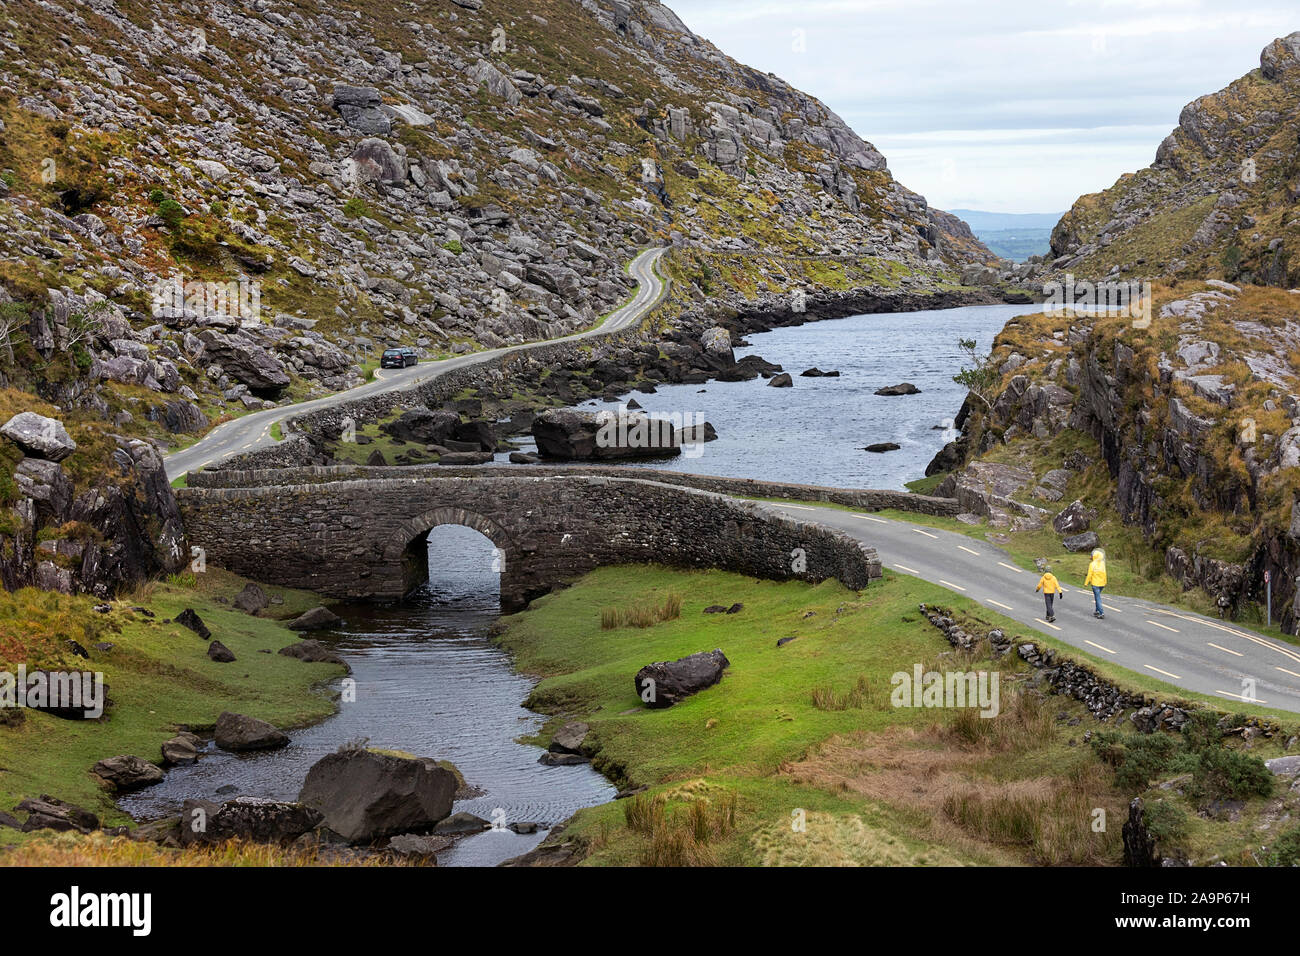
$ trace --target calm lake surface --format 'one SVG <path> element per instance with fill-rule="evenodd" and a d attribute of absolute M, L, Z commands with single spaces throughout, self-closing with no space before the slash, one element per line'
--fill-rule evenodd
<path fill-rule="evenodd" d="M 738 358 L 752 353 L 781 366 L 793 376 L 793 388 L 772 388 L 761 378 L 742 383 L 710 382 L 703 385 L 660 385 L 655 394 L 632 394 L 649 415 L 711 421 L 720 438 L 703 446 L 701 455 L 616 464 L 695 473 L 858 488 L 903 489 L 905 483 L 923 477 L 927 463 L 956 433 L 947 432 L 967 392 L 951 380 L 963 363 L 957 339 L 974 338 L 985 353 L 1008 319 L 1034 311 L 1032 306 L 998 305 L 903 313 L 875 314 L 823 321 L 751 335 L 747 347 L 735 349 Z M 908 396 L 875 396 L 876 389 L 911 381 L 922 393 Z M 802 378 L 799 373 L 813 366 L 842 372 L 839 378 Z M 876 454 L 862 450 L 866 445 L 892 441 L 902 447 L 896 451 Z M 594 401 L 580 406 L 585 410 L 616 409 L 619 404 Z M 533 451 L 531 442 L 520 446 Z"/>

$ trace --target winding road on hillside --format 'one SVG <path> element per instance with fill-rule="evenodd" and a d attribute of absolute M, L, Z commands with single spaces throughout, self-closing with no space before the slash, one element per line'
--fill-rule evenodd
<path fill-rule="evenodd" d="M 1249 631 L 1236 625 L 1148 601 L 1108 594 L 1102 599 L 1108 613 L 1104 620 L 1094 619 L 1091 591 L 1063 582 L 1069 590 L 1057 603 L 1055 624 L 1044 621 L 1042 597 L 1034 591 L 1037 575 L 1018 566 L 997 546 L 960 534 L 869 514 L 857 514 L 809 504 L 768 504 L 779 512 L 842 530 L 875 548 L 887 568 L 930 581 L 1089 654 L 1168 685 L 1238 703 L 1249 702 L 1253 680 L 1253 702 L 1273 709 L 1300 712 L 1300 648 Z M 259 411 L 223 424 L 194 445 L 164 459 L 169 480 L 224 458 L 275 445 L 271 427 L 294 416 L 383 393 L 406 391 L 453 370 L 475 365 L 506 353 L 615 333 L 634 325 L 659 303 L 667 287 L 655 268 L 665 249 L 653 248 L 640 253 L 629 265 L 629 273 L 639 284 L 633 296 L 596 327 L 569 336 L 423 363 L 406 369 L 377 372 L 374 382 L 308 402 Z"/>
<path fill-rule="evenodd" d="M 636 291 L 626 303 L 611 313 L 597 326 L 568 336 L 494 349 L 421 364 L 400 370 L 377 370 L 373 381 L 349 390 L 301 403 L 267 409 L 239 417 L 216 427 L 210 433 L 190 447 L 167 456 L 164 460 L 168 479 L 172 481 L 189 472 L 233 456 L 276 445 L 277 440 L 270 434 L 274 425 L 305 413 L 337 406 L 383 393 L 409 390 L 456 369 L 472 366 L 512 352 L 523 351 L 557 343 L 608 335 L 632 327 L 659 303 L 668 285 L 656 272 L 657 263 L 666 250 L 661 246 L 642 251 L 629 265 L 629 275 L 639 283 Z"/>
<path fill-rule="evenodd" d="M 1039 574 L 1016 566 L 1010 556 L 995 545 L 955 532 L 872 515 L 810 505 L 770 504 L 777 512 L 839 529 L 875 548 L 885 568 L 925 579 L 1093 656 L 1180 689 L 1209 695 L 1230 702 L 1251 704 L 1300 713 L 1300 648 L 1250 631 L 1235 624 L 1145 600 L 1103 593 L 1104 620 L 1093 618 L 1093 594 L 1079 582 L 1062 581 L 1067 593 L 1056 601 L 1054 624 L 1045 621 L 1043 596 L 1035 591 Z"/>

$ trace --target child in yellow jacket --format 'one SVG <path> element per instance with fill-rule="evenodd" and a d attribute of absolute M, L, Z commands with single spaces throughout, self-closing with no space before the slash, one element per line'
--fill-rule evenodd
<path fill-rule="evenodd" d="M 1056 596 L 1064 593 L 1058 580 L 1050 571 L 1045 569 L 1044 573 L 1037 584 L 1036 591 L 1041 591 L 1044 595 L 1047 623 L 1055 622 L 1053 603 Z"/>

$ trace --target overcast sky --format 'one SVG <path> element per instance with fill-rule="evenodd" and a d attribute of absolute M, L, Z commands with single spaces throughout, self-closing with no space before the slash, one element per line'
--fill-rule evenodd
<path fill-rule="evenodd" d="M 1060 212 L 1080 195 L 1108 187 L 1122 174 L 1151 164 L 1158 144 L 1175 127 L 1182 106 L 1258 67 L 1260 50 L 1272 39 L 1300 29 L 1298 0 L 860 0 L 668 0 L 668 5 L 696 32 L 742 63 L 774 73 L 824 102 L 885 155 L 895 177 L 939 207 L 1012 212 Z"/>

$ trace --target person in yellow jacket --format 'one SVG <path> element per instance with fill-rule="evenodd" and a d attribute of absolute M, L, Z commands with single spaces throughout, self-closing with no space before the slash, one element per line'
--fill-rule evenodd
<path fill-rule="evenodd" d="M 1040 591 L 1044 594 L 1046 616 L 1046 620 L 1049 624 L 1055 621 L 1054 610 L 1054 600 L 1057 595 L 1063 595 L 1064 591 L 1058 580 L 1044 564 L 1043 568 L 1044 572 L 1035 590 Z"/>
<path fill-rule="evenodd" d="M 1104 618 L 1104 610 L 1101 599 L 1102 591 L 1107 582 L 1105 556 L 1102 550 L 1098 549 L 1093 551 L 1084 586 L 1091 586 L 1094 595 L 1095 603 L 1094 616 L 1099 619 Z"/>

